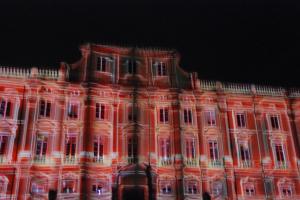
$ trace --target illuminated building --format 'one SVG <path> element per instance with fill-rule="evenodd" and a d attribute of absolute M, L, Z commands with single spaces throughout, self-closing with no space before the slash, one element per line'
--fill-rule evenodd
<path fill-rule="evenodd" d="M 196 73 L 187 73 L 179 67 L 179 54 L 174 50 L 144 49 L 91 44 L 81 45 L 82 58 L 77 62 L 72 64 L 61 63 L 60 68 L 38 68 L 0 67 L 0 199 L 47 199 L 49 193 L 60 199 L 215 199 L 300 199 L 299 165 L 300 111 L 300 90 L 279 88 L 249 84 L 238 84 L 199 80 Z"/>

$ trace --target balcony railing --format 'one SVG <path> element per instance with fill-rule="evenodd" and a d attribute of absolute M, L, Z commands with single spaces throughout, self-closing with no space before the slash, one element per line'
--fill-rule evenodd
<path fill-rule="evenodd" d="M 251 160 L 241 160 L 240 163 L 240 167 L 243 168 L 249 168 L 253 165 L 252 164 Z"/>
<path fill-rule="evenodd" d="M 160 158 L 160 165 L 163 166 L 167 166 L 172 165 L 172 159 L 169 157 L 165 157 L 167 158 Z"/>
<path fill-rule="evenodd" d="M 210 160 L 209 163 L 209 167 L 214 168 L 219 168 L 223 167 L 222 162 L 221 160 Z"/>
<path fill-rule="evenodd" d="M 40 163 L 41 164 L 46 163 L 46 156 L 44 155 L 40 156 L 35 156 L 34 159 L 35 164 L 36 163 Z"/>
<path fill-rule="evenodd" d="M 103 164 L 103 157 L 101 156 L 97 157 L 94 157 L 93 160 L 94 163 Z"/>
<path fill-rule="evenodd" d="M 195 159 L 189 158 L 191 159 L 186 159 L 185 162 L 186 165 L 189 166 L 197 166 L 198 164 L 197 159 Z"/>
<path fill-rule="evenodd" d="M 76 157 L 74 156 L 67 156 L 66 158 L 65 156 L 64 163 L 67 164 L 75 164 L 76 162 Z"/>
<path fill-rule="evenodd" d="M 279 162 L 281 161 L 277 161 L 276 164 L 276 168 L 279 169 L 287 169 L 287 167 L 288 167 L 286 162 L 283 161 Z"/>

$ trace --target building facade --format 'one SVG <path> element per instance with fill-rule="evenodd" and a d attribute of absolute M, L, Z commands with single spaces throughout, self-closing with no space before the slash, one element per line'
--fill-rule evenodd
<path fill-rule="evenodd" d="M 249 84 L 238 84 L 199 80 L 196 73 L 187 73 L 179 67 L 180 55 L 174 50 L 146 49 L 90 44 L 80 46 L 82 57 L 78 62 L 71 64 L 63 63 L 57 68 L 44 68 L 0 67 L 0 199 L 112 199 L 116 200 L 127 199 L 177 199 L 233 199 L 300 199 L 299 161 L 300 117 L 300 90 L 279 88 Z"/>

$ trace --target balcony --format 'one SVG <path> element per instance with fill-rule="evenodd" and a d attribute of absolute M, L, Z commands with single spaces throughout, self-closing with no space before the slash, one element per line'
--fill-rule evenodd
<path fill-rule="evenodd" d="M 244 168 L 249 168 L 253 165 L 252 164 L 251 160 L 241 160 L 239 164 L 239 167 Z"/>
<path fill-rule="evenodd" d="M 185 163 L 186 165 L 191 167 L 198 166 L 198 164 L 197 159 L 193 159 L 191 158 L 189 159 L 185 159 Z"/>
<path fill-rule="evenodd" d="M 76 157 L 74 156 L 67 156 L 66 158 L 65 156 L 64 163 L 67 164 L 75 164 L 76 162 Z"/>
<path fill-rule="evenodd" d="M 277 161 L 276 164 L 276 168 L 279 169 L 287 169 L 287 167 L 288 167 L 286 162 L 284 161 Z"/>
<path fill-rule="evenodd" d="M 99 164 L 103 164 L 103 156 L 98 156 L 100 157 L 95 157 L 93 158 L 93 162 Z"/>
<path fill-rule="evenodd" d="M 222 168 L 223 166 L 223 165 L 221 161 L 222 160 L 210 160 L 209 163 L 209 167 L 212 168 Z"/>
<path fill-rule="evenodd" d="M 160 158 L 159 160 L 160 166 L 167 166 L 172 165 L 172 161 L 171 157 L 167 157 L 163 158 Z"/>

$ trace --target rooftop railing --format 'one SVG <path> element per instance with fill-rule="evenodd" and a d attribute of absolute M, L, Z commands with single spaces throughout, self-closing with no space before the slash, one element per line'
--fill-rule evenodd
<path fill-rule="evenodd" d="M 36 67 L 31 68 L 13 67 L 4 66 L 0 66 L 0 77 L 22 78 L 28 78 L 35 77 L 43 79 L 58 79 L 59 77 L 59 69 L 52 69 L 34 68 Z"/>

